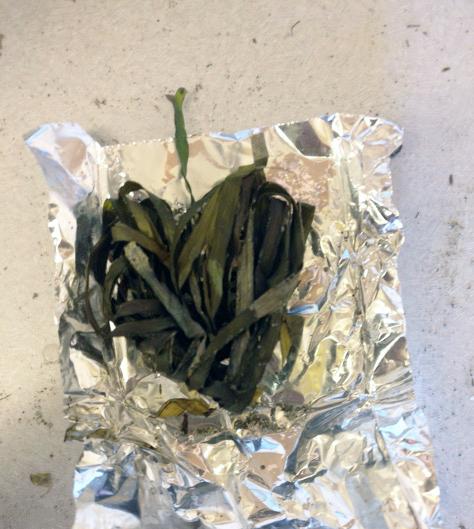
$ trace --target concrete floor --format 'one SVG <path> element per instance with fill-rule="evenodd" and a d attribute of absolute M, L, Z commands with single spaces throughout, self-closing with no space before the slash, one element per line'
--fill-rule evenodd
<path fill-rule="evenodd" d="M 474 246 L 472 219 L 474 212 L 474 181 L 472 175 L 474 132 L 474 2 L 470 0 L 398 0 L 320 1 L 245 0 L 237 1 L 145 0 L 0 0 L 0 277 L 2 288 L 0 299 L 0 529 L 68 529 L 72 522 L 71 481 L 80 446 L 63 444 L 62 393 L 56 354 L 56 331 L 52 318 L 54 308 L 52 248 L 46 225 L 47 189 L 35 162 L 22 143 L 22 135 L 43 122 L 73 120 L 104 142 L 144 139 L 172 134 L 171 107 L 162 95 L 184 84 L 191 92 L 187 116 L 189 131 L 233 130 L 338 111 L 379 114 L 406 127 L 405 148 L 393 162 L 395 195 L 406 227 L 406 243 L 399 259 L 417 396 L 428 417 L 433 437 L 447 529 L 474 529 L 474 429 L 474 360 L 473 356 Z M 51 488 L 36 487 L 28 480 L 31 472 L 52 472 Z"/>

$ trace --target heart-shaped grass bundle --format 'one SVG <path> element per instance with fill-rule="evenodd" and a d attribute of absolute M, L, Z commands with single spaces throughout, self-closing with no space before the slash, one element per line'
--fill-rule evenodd
<path fill-rule="evenodd" d="M 279 340 L 287 353 L 295 337 L 285 320 L 287 302 L 298 284 L 298 275 L 302 267 L 305 245 L 314 214 L 313 206 L 296 202 L 282 186 L 266 180 L 261 162 L 242 167 L 222 181 L 180 215 L 175 214 L 167 202 L 148 192 L 135 182 L 127 182 L 122 186 L 116 199 L 107 199 L 103 206 L 102 236 L 90 255 L 86 297 L 87 314 L 96 331 L 105 337 L 124 336 L 134 341 L 154 370 L 186 383 L 190 388 L 212 397 L 222 406 L 233 411 L 242 411 L 253 399 L 265 369 Z M 89 278 L 91 272 L 101 288 L 104 326 L 99 325 L 90 305 Z M 199 413 L 198 399 L 178 407 L 182 412 Z M 176 140 L 181 163 L 181 175 L 185 177 L 187 157 L 180 153 L 177 127 Z M 182 109 L 175 99 L 175 117 Z"/>

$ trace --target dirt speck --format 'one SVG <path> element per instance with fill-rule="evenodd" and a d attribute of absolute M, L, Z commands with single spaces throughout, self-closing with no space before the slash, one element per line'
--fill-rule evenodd
<path fill-rule="evenodd" d="M 292 24 L 290 28 L 290 35 L 293 36 L 294 30 L 298 24 L 302 21 L 298 20 Z"/>
<path fill-rule="evenodd" d="M 441 72 L 444 73 L 449 71 L 452 69 L 448 66 L 446 66 L 442 68 Z"/>
<path fill-rule="evenodd" d="M 466 529 L 466 526 L 462 523 L 459 524 L 459 529 Z"/>
<path fill-rule="evenodd" d="M 11 395 L 11 393 L 9 394 L 0 395 L 0 401 L 4 400 L 10 397 Z"/>
<path fill-rule="evenodd" d="M 451 219 L 448 223 L 449 227 L 454 230 L 454 229 L 459 230 L 463 229 L 463 225 L 462 225 L 455 219 Z"/>
<path fill-rule="evenodd" d="M 33 419 L 36 423 L 40 425 L 45 426 L 49 429 L 53 428 L 53 424 L 51 421 L 47 421 L 44 416 L 41 407 L 40 403 L 37 401 L 34 405 L 35 411 L 33 417 Z"/>
<path fill-rule="evenodd" d="M 257 44 L 257 40 L 254 36 L 254 38 L 252 38 L 252 43 Z"/>
<path fill-rule="evenodd" d="M 203 87 L 201 83 L 197 83 L 195 86 L 195 91 L 196 93 L 200 91 Z"/>
<path fill-rule="evenodd" d="M 32 296 L 32 299 L 35 299 L 39 297 L 39 294 L 36 292 L 34 292 Z"/>
<path fill-rule="evenodd" d="M 453 185 L 453 183 L 454 179 L 453 174 L 449 174 L 448 180 L 449 184 L 449 185 Z"/>
<path fill-rule="evenodd" d="M 417 219 L 420 213 L 420 211 L 416 211 L 418 212 L 416 213 L 414 218 L 416 219 L 416 217 Z"/>
<path fill-rule="evenodd" d="M 418 24 L 408 24 L 405 26 L 409 29 L 416 29 L 420 27 L 422 25 Z"/>
<path fill-rule="evenodd" d="M 97 107 L 97 108 L 101 108 L 101 107 L 106 105 L 107 104 L 107 100 L 105 98 L 99 99 L 100 98 L 95 98 L 94 103 Z"/>

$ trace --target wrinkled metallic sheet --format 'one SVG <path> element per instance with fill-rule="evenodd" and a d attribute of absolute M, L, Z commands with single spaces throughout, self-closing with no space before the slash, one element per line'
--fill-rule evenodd
<path fill-rule="evenodd" d="M 229 134 L 198 135 L 190 138 L 189 180 L 198 197 L 237 166 L 252 162 L 256 150 L 268 150 L 267 177 L 285 185 L 296 198 L 316 204 L 315 237 L 308 242 L 301 282 L 289 308 L 306 316 L 303 344 L 290 373 L 280 373 L 281 360 L 278 348 L 262 382 L 263 395 L 256 409 L 237 416 L 218 409 L 209 417 L 192 417 L 189 422 L 189 434 L 183 435 L 180 418 L 160 419 L 155 415 L 166 399 L 188 395 L 186 386 L 149 371 L 139 353 L 122 338 L 115 340 L 115 354 L 105 367 L 94 359 L 100 344 L 83 316 L 84 266 L 92 244 L 99 236 L 101 203 L 129 178 L 180 207 L 187 201 L 172 139 L 102 147 L 76 124 L 52 124 L 41 127 L 26 140 L 45 172 L 50 191 L 49 225 L 55 246 L 57 309 L 63 378 L 70 426 L 66 438 L 84 440 L 84 452 L 75 470 L 74 491 L 77 509 L 74 529 L 241 529 L 245 528 L 286 529 L 434 529 L 439 527 L 439 493 L 434 472 L 430 439 L 422 412 L 416 406 L 405 336 L 405 325 L 397 271 L 397 256 L 403 237 L 398 213 L 392 203 L 390 158 L 402 144 L 402 130 L 393 123 L 378 118 L 336 114 L 310 120 Z"/>

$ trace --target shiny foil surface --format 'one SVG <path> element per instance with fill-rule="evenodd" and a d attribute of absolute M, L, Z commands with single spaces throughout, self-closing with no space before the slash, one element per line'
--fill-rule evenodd
<path fill-rule="evenodd" d="M 439 528 L 439 492 L 434 473 L 431 444 L 424 416 L 415 403 L 397 269 L 397 255 L 403 239 L 401 222 L 392 201 L 390 158 L 401 147 L 402 131 L 396 124 L 377 118 L 338 114 L 230 134 L 218 133 L 191 137 L 188 177 L 197 198 L 239 166 L 251 163 L 255 157 L 268 154 L 267 177 L 286 186 L 296 199 L 316 205 L 312 236 L 308 239 L 301 281 L 288 310 L 305 316 L 303 342 L 291 369 L 282 370 L 282 357 L 278 346 L 260 384 L 262 393 L 257 405 L 238 416 L 218 408 L 208 417 L 191 416 L 184 434 L 182 417 L 159 418 L 156 413 L 167 399 L 192 395 L 185 385 L 150 371 L 138 350 L 124 338 L 114 338 L 114 354 L 105 365 L 96 361 L 100 345 L 83 312 L 86 259 L 101 230 L 101 207 L 105 198 L 116 195 L 121 184 L 132 178 L 182 211 L 188 201 L 172 139 L 102 146 L 76 124 L 48 124 L 31 134 L 27 142 L 44 171 L 50 190 L 49 226 L 55 246 L 57 309 L 62 377 L 70 426 L 65 437 L 83 441 L 84 451 L 75 471 L 74 490 L 77 511 L 73 529 L 430 529 Z"/>

